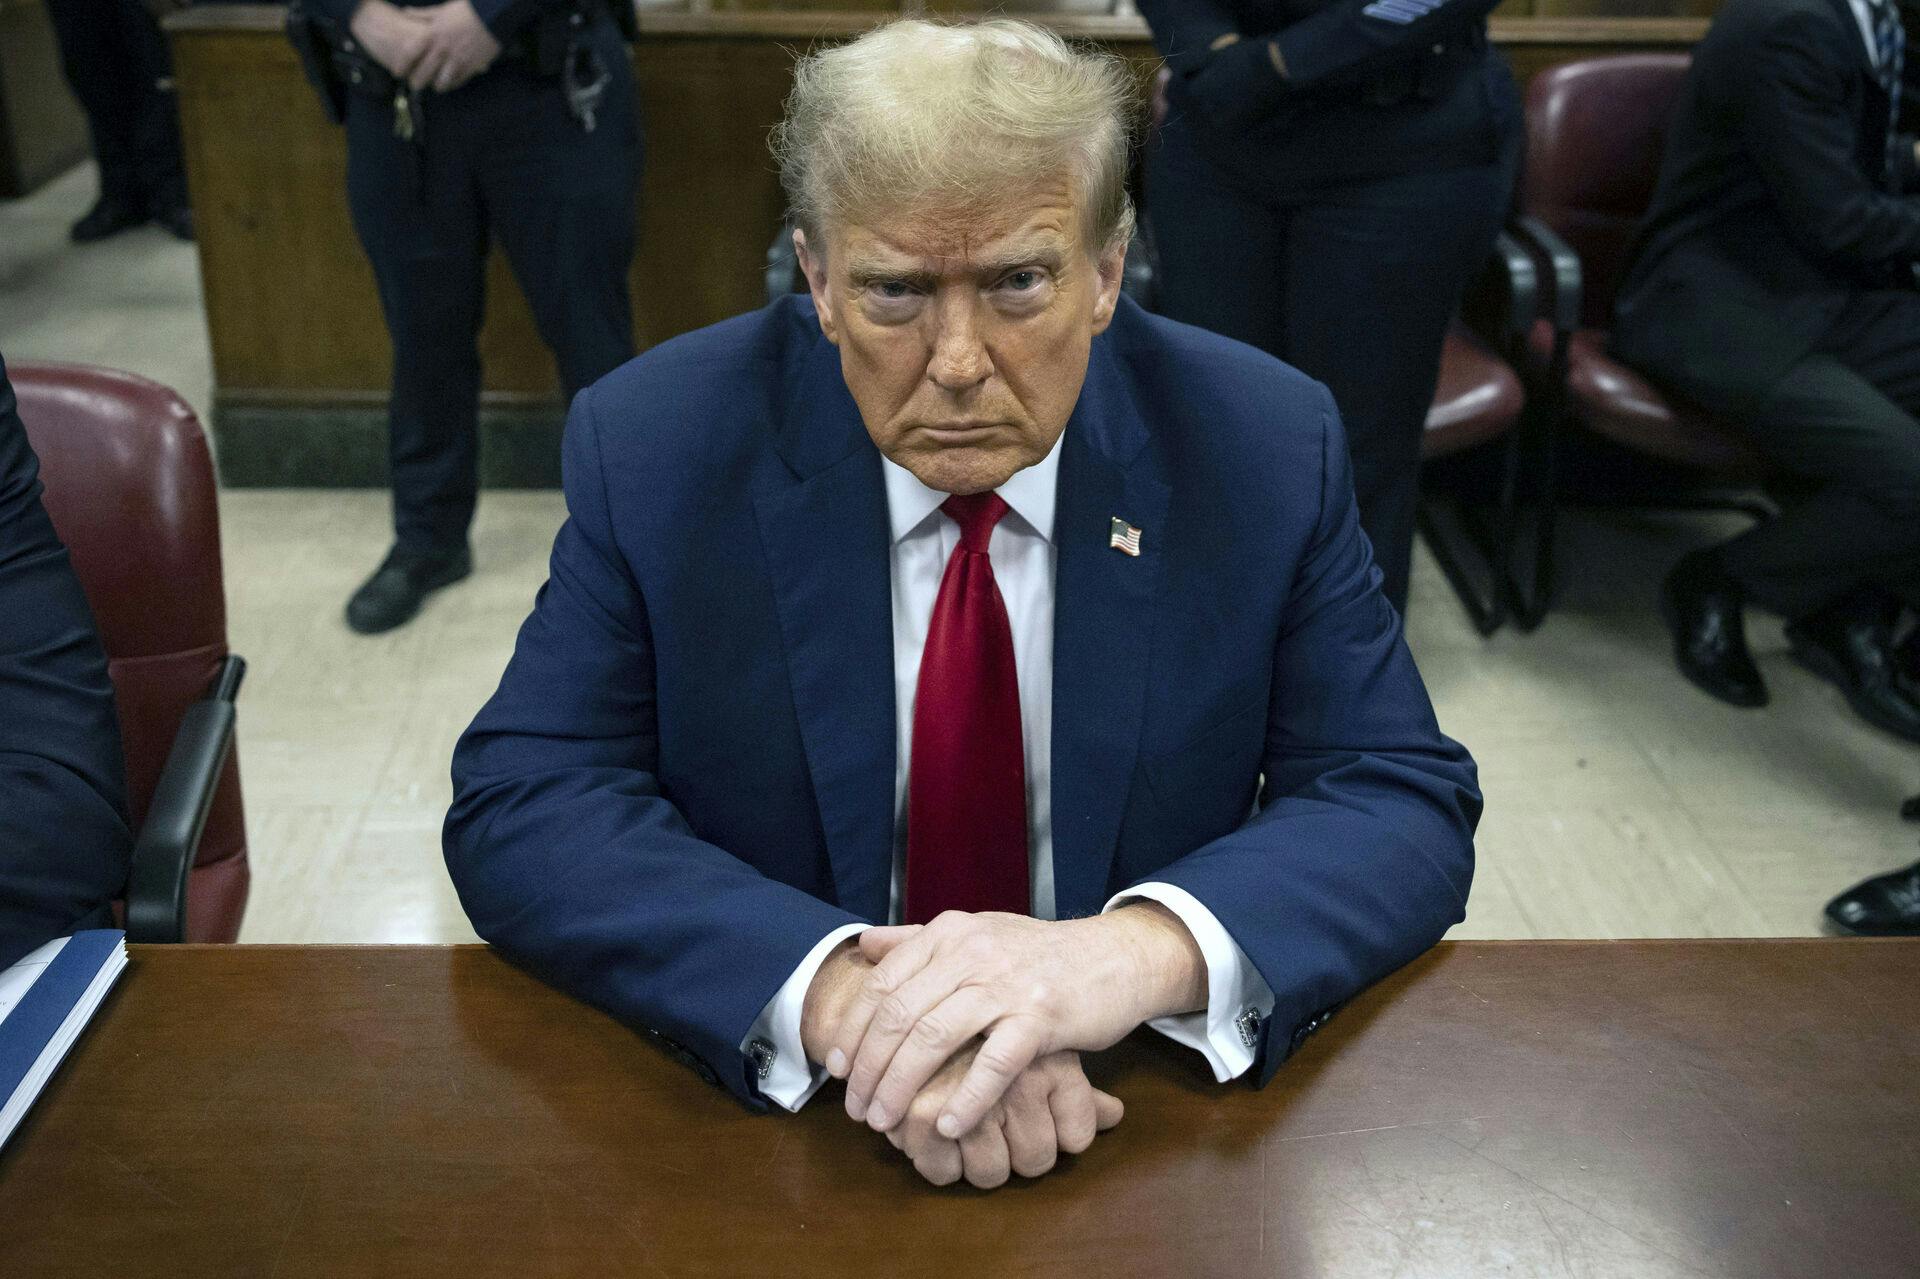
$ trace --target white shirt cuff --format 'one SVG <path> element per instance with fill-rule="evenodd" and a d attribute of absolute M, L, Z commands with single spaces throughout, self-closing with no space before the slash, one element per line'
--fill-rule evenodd
<path fill-rule="evenodd" d="M 760 1072 L 759 1089 L 765 1097 L 790 1111 L 798 1111 L 830 1078 L 825 1070 L 806 1060 L 800 1026 L 805 996 L 818 969 L 838 943 L 867 930 L 871 924 L 846 924 L 829 933 L 812 948 L 764 1008 L 739 1049 L 757 1063 Z"/>
<path fill-rule="evenodd" d="M 1208 1007 L 1201 1011 L 1155 1018 L 1146 1023 L 1153 1029 L 1205 1056 L 1219 1082 L 1237 1078 L 1252 1066 L 1258 1045 L 1258 1024 L 1271 1016 L 1275 1000 L 1270 986 L 1213 913 L 1186 890 L 1167 883 L 1151 882 L 1134 886 L 1115 896 L 1103 909 L 1103 914 L 1134 900 L 1146 899 L 1158 902 L 1180 918 L 1201 950 L 1208 972 Z"/>

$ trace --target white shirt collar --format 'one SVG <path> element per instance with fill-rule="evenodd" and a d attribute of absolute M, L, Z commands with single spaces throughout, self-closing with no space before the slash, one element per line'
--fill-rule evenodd
<path fill-rule="evenodd" d="M 1053 538 L 1059 458 L 1064 432 L 1040 462 L 1017 472 L 996 490 L 1013 512 L 1049 543 Z M 925 485 L 913 474 L 883 455 L 882 460 L 893 543 L 897 543 L 918 529 L 950 495 Z"/>
<path fill-rule="evenodd" d="M 1860 29 L 1869 62 L 1877 68 L 1879 64 L 1878 51 L 1874 33 L 1874 10 L 1876 6 L 1873 0 L 1849 0 L 1850 6 Z"/>

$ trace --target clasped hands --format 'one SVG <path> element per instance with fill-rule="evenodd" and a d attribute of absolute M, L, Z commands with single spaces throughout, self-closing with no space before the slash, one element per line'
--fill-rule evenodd
<path fill-rule="evenodd" d="M 964 1178 L 983 1189 L 998 1186 L 1012 1173 L 1034 1178 L 1052 1169 L 1059 1152 L 1080 1153 L 1123 1115 L 1122 1102 L 1088 1083 L 1078 1055 L 1110 1046 L 1147 1020 L 1206 1006 L 1205 960 L 1183 922 L 1160 904 L 1141 900 L 1099 917 L 1053 922 L 1010 914 L 949 912 L 924 925 L 872 929 L 835 950 L 813 978 L 802 1011 L 802 1039 L 808 1058 L 847 1082 L 846 1113 L 886 1136 L 927 1180 L 943 1186 Z"/>
<path fill-rule="evenodd" d="M 441 93 L 449 92 L 486 70 L 501 53 L 501 46 L 475 12 L 471 0 L 453 0 L 429 6 L 399 7 L 384 0 L 362 0 L 351 20 L 351 31 L 370 55 L 398 79 L 418 90 L 432 88 Z"/>

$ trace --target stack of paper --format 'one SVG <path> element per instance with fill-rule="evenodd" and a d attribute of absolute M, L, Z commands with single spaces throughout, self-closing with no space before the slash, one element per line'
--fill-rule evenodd
<path fill-rule="evenodd" d="M 0 974 L 0 1100 L 0 1146 L 3 1146 L 128 962 L 122 931 L 89 930 L 49 942 Z"/>

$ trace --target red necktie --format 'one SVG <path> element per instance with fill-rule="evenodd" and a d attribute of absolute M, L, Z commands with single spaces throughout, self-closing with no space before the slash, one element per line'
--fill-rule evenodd
<path fill-rule="evenodd" d="M 961 539 L 946 568 L 932 614 L 918 678 L 909 779 L 906 923 L 925 923 L 944 910 L 1026 912 L 1030 909 L 1023 739 L 1014 653 L 1008 616 L 987 555 L 992 529 L 1009 507 L 996 493 L 949 497 L 940 507 L 960 525 Z"/>

